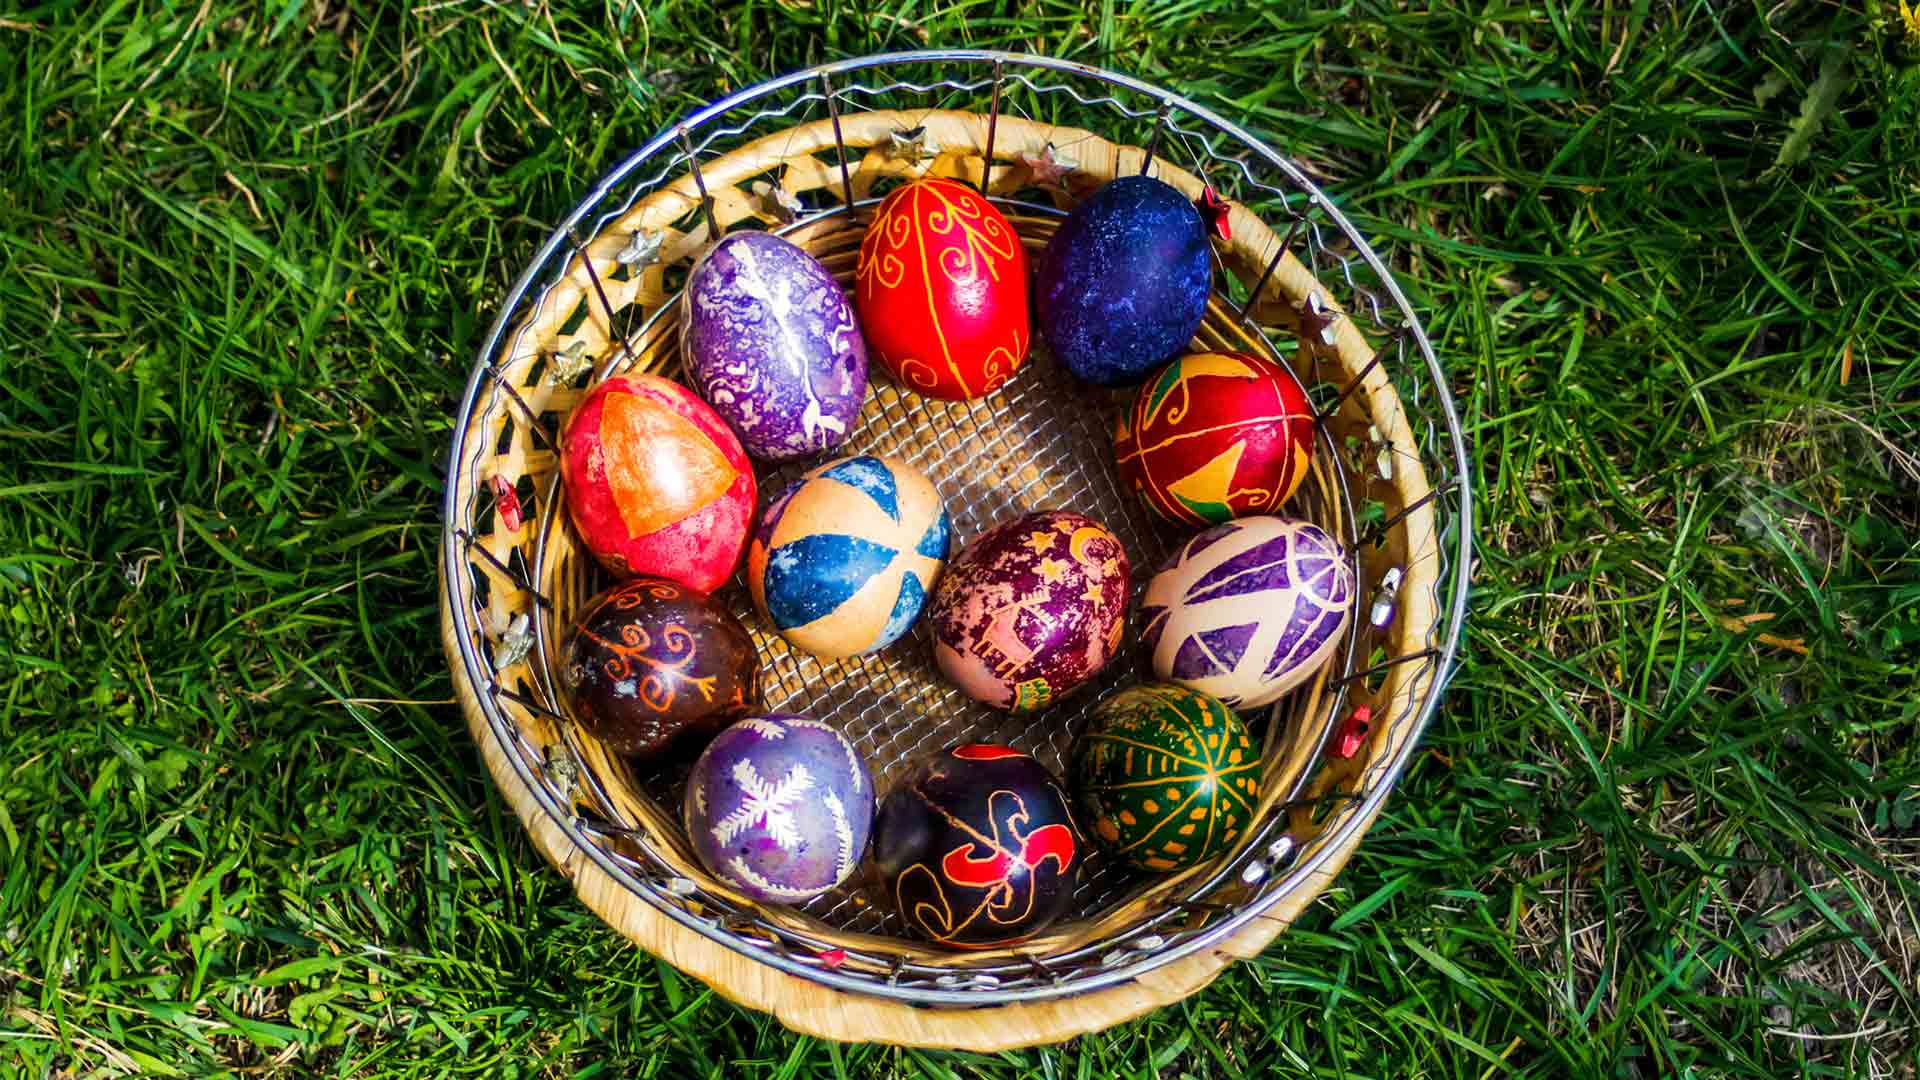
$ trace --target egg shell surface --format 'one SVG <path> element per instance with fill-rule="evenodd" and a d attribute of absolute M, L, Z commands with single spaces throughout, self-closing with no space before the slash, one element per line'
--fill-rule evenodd
<path fill-rule="evenodd" d="M 832 275 L 813 257 L 789 241 L 762 231 L 742 231 L 727 236 L 701 259 L 689 276 L 681 300 L 681 356 L 691 384 L 729 424 L 751 456 L 773 463 L 815 456 L 842 444 L 856 425 L 867 393 L 867 354 L 852 305 Z"/>
<path fill-rule="evenodd" d="M 1246 709 L 1269 704 L 1311 677 L 1339 648 L 1351 619 L 1357 591 L 1353 567 L 1345 547 L 1318 526 L 1305 520 L 1272 516 L 1241 518 L 1203 531 L 1184 544 L 1150 580 L 1142 603 L 1143 639 L 1155 676 L 1215 696 L 1231 708 Z"/>
<path fill-rule="evenodd" d="M 738 568 L 758 496 L 752 467 L 738 439 L 715 412 L 683 385 L 645 374 L 611 377 L 591 389 L 575 408 L 560 438 L 560 463 L 568 512 L 584 544 L 609 571 L 619 577 L 642 575 L 668 578 L 702 592 L 712 592 Z"/>
<path fill-rule="evenodd" d="M 1169 871 L 1194 865 L 1228 851 L 1253 816 L 1259 796 L 1262 763 L 1259 749 L 1241 719 L 1218 698 L 1171 683 L 1149 683 L 1128 688 L 1100 701 L 1075 749 L 1070 773 L 1087 828 L 1113 852 L 1144 870 Z"/>
<path fill-rule="evenodd" d="M 906 633 L 923 609 L 942 572 L 950 544 L 951 521 L 936 487 L 918 470 L 895 458 L 862 454 L 827 463 L 808 472 L 774 500 L 762 516 L 749 549 L 746 576 L 756 607 L 781 635 L 802 650 L 824 658 L 846 657 L 883 648 Z"/>
<path fill-rule="evenodd" d="M 737 718 L 760 707 L 759 660 L 750 633 L 731 611 L 705 594 L 666 579 L 642 577 L 621 582 L 587 602 L 568 635 L 559 677 L 577 719 L 587 732 L 616 752 L 648 758 L 701 742 Z"/>
<path fill-rule="evenodd" d="M 716 736 L 693 766 L 687 784 L 682 816 L 698 856 L 708 870 L 756 900 L 791 903 L 805 900 L 839 886 L 851 876 L 866 850 L 875 811 L 874 785 L 868 766 L 848 739 L 830 724 L 799 715 L 774 714 L 743 718 Z"/>
<path fill-rule="evenodd" d="M 1190 342 L 1203 320 L 1211 285 L 1211 251 L 1204 222 L 1187 197 L 1165 182 L 1146 176 L 1124 176 L 1109 182 L 1073 210 L 1047 243 L 1035 282 L 1036 321 L 1052 353 L 1078 378 L 1104 386 L 1134 385 Z"/>
<path fill-rule="evenodd" d="M 955 745 L 924 760 L 887 794 L 875 821 L 874 859 L 903 919 L 916 935 L 953 948 L 989 948 L 1018 943 L 1043 930 L 1069 908 L 1086 848 L 1060 781 L 1030 756 L 1010 747 L 988 744 Z"/>
<path fill-rule="evenodd" d="M 1244 353 L 1196 353 L 1178 358 L 1143 385 L 1116 425 L 1114 440 L 1116 462 L 1123 484 L 1135 491 L 1150 508 L 1168 520 L 1197 527 L 1278 509 L 1297 490 L 1307 474 L 1314 441 L 1313 410 L 1296 375 L 1281 363 Z"/>
<path fill-rule="evenodd" d="M 1125 626 L 1132 570 L 1120 540 L 1100 522 L 1071 511 L 1042 511 L 1008 521 L 981 534 L 950 560 L 928 613 L 935 640 L 935 660 L 943 675 L 975 700 L 1020 714 L 1047 707 L 1096 675 L 1116 654 Z"/>
<path fill-rule="evenodd" d="M 860 247 L 854 296 L 867 342 L 881 365 L 900 385 L 929 397 L 958 401 L 984 396 L 1000 388 L 1024 364 L 1031 347 L 1028 263 L 1020 238 L 1003 214 L 971 187 L 947 178 L 924 178 L 898 188 L 882 201 Z"/>

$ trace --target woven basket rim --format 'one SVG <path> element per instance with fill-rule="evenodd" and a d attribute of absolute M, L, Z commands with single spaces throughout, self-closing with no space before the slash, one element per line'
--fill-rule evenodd
<path fill-rule="evenodd" d="M 903 61 L 958 60 L 1022 63 L 1083 76 L 1094 70 L 1065 61 L 978 50 L 954 50 L 858 58 L 791 74 L 720 100 L 669 128 L 610 172 L 574 210 L 522 273 L 485 340 L 465 393 L 464 417 L 487 390 L 488 368 L 538 271 L 568 239 L 574 227 L 599 209 L 606 195 L 642 161 L 676 138 L 683 138 L 690 127 L 772 91 L 838 73 Z M 443 575 L 442 603 L 447 620 L 444 633 L 464 711 L 488 755 L 488 764 L 518 813 L 539 840 L 543 834 L 532 815 L 536 809 L 571 843 L 559 852 L 541 843 L 543 854 L 573 877 L 585 900 L 611 922 L 638 939 L 642 936 L 601 910 L 589 895 L 585 881 L 599 875 L 611 883 L 614 877 L 592 859 L 578 860 L 582 852 L 572 814 L 551 800 L 531 772 L 529 760 L 518 754 L 493 753 L 508 747 L 498 719 L 478 699 L 477 689 L 493 681 L 477 651 L 456 631 L 453 614 L 461 598 L 454 575 Z M 1264 898 L 1266 905 L 1250 905 L 1244 917 L 1216 937 L 1188 941 L 1178 955 L 1166 957 L 1167 970 L 1182 969 L 1184 959 L 1210 959 L 1221 954 L 1211 950 L 1212 945 L 1238 953 L 1248 945 L 1256 953 L 1280 928 L 1260 922 L 1263 907 L 1300 893 L 1308 881 L 1316 881 L 1305 893 L 1307 900 L 1318 893 L 1364 834 L 1393 786 L 1391 782 L 1372 783 L 1360 808 L 1340 824 L 1333 839 L 1287 872 L 1291 888 L 1278 888 Z M 1471 535 L 1471 500 L 1464 468 L 1458 474 L 1460 505 L 1451 527 L 1459 530 L 1455 571 L 1460 587 L 1454 589 L 1452 616 L 1436 612 L 1436 619 L 1448 629 L 1439 647 L 1439 660 L 1402 747 L 1391 757 L 1389 779 L 1396 778 L 1410 756 L 1412 743 L 1434 708 L 1457 650 L 1464 619 L 1466 561 Z M 745 1004 L 774 1009 L 792 1026 L 812 1029 L 805 1020 L 797 1021 L 779 1006 L 778 995 L 768 997 L 739 990 L 744 983 L 756 983 L 754 978 L 728 980 L 722 975 L 710 976 L 689 958 L 688 969 Z M 1247 144 L 1265 150 L 1265 146 L 1200 106 L 1125 76 L 1113 75 L 1112 82 L 1144 92 L 1238 135 Z M 446 498 L 447 529 L 441 554 L 447 566 L 464 562 L 463 541 L 456 535 L 461 491 L 458 482 L 450 482 Z M 804 965 L 772 963 L 780 976 L 803 983 L 808 990 L 837 993 L 818 984 L 836 985 L 835 973 Z M 657 907 L 649 916 L 672 932 L 697 936 L 702 944 L 712 945 L 680 911 L 670 907 Z M 457 481 L 464 475 L 471 452 L 465 425 L 456 429 L 449 481 Z M 1125 980 L 1140 984 L 1141 976 L 1118 970 L 1109 979 L 1093 981 L 1075 993 L 1096 997 L 1113 989 L 1126 990 Z M 1438 395 L 1453 440 L 1456 464 L 1465 464 L 1465 443 L 1449 396 Z M 1315 209 L 1351 232 L 1351 226 L 1303 176 L 1298 178 L 1302 186 L 1313 193 Z M 1430 367 L 1437 371 L 1437 362 L 1417 320 L 1412 325 L 1413 337 Z M 935 1045 L 970 1045 L 974 1043 L 949 1042 L 923 1032 L 896 1040 Z M 1379 281 L 1401 306 L 1407 305 L 1391 275 L 1379 266 Z M 669 943 L 641 941 L 677 963 L 682 959 Z M 958 1004 L 979 1004 L 978 994 L 961 992 L 939 999 Z M 825 1023 L 815 1033 L 841 1038 L 851 1037 L 835 1025 Z M 852 982 L 853 994 L 838 994 L 868 1003 L 872 1000 L 859 992 L 860 984 Z M 753 965 L 765 965 L 773 961 L 742 955 L 736 958 Z M 1031 1041 L 1049 1041 L 1051 1029 L 1041 1029 Z M 1196 983 L 1173 995 L 1176 999 L 1200 985 Z M 1219 968 L 1214 964 L 1200 982 L 1208 980 Z M 1362 248 L 1361 254 L 1377 262 L 1370 249 Z M 1275 164 L 1291 174 L 1291 167 L 1276 159 Z M 1142 154 L 1138 149 L 1120 148 L 1122 153 Z M 654 905 L 654 899 L 643 895 L 639 897 Z"/>

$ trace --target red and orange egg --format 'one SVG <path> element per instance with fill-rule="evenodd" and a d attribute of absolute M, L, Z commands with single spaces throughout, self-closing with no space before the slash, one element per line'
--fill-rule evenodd
<path fill-rule="evenodd" d="M 1168 365 L 1139 390 L 1130 408 L 1121 414 L 1113 439 L 1121 479 L 1164 519 L 1194 526 L 1217 524 L 1245 515 L 1272 513 L 1293 495 L 1307 475 L 1315 433 L 1312 407 L 1298 378 L 1282 363 L 1237 351 L 1187 354 Z"/>
<path fill-rule="evenodd" d="M 623 578 L 638 575 L 664 577 L 708 593 L 730 578 L 742 558 L 758 495 L 754 474 L 741 443 L 716 412 L 685 387 L 654 375 L 613 376 L 593 388 L 576 407 L 561 437 L 560 456 L 568 510 L 584 544 L 609 571 Z"/>

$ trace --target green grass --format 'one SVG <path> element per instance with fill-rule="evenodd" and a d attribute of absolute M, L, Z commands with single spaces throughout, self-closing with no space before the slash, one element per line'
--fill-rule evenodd
<path fill-rule="evenodd" d="M 25 1076 L 250 1071 L 367 1076 L 1273 1076 L 1428 1077 L 1914 1076 L 1920 1020 L 1920 462 L 1920 33 L 1904 37 L 1896 5 L 1600 3 L 1275 6 L 1219 1 L 864 6 L 812 0 L 720 9 L 703 0 L 602 6 L 143 2 L 0 11 L 0 859 L 0 1073 Z M 492 789 L 454 709 L 435 627 L 437 496 L 453 401 L 498 298 L 549 227 L 618 156 L 698 101 L 807 61 L 927 43 L 1007 46 L 1109 62 L 1215 103 L 1330 175 L 1333 192 L 1406 264 L 1476 439 L 1482 537 L 1471 652 L 1404 788 L 1337 886 L 1273 949 L 1178 1008 L 1056 1049 L 984 1057 L 821 1045 L 721 1001 L 605 930 L 533 851 Z M 1810 97 L 1835 107 L 1803 132 L 1805 160 L 1775 168 Z"/>

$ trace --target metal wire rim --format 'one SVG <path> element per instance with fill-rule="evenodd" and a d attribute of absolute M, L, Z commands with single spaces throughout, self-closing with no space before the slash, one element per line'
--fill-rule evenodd
<path fill-rule="evenodd" d="M 1083 106 L 1099 105 L 1201 139 L 1214 163 L 1223 163 L 1203 137 L 1179 127 L 1175 112 L 1193 117 L 1258 156 L 1307 197 L 1310 208 L 1339 229 L 1403 318 L 1401 330 L 1420 352 L 1451 454 L 1452 478 L 1435 484 L 1436 501 L 1447 503 L 1452 538 L 1447 601 L 1438 640 L 1413 658 L 1431 665 L 1431 677 L 1420 705 L 1406 719 L 1412 734 L 1393 757 L 1374 763 L 1359 785 L 1363 791 L 1333 812 L 1341 818 L 1316 835 L 1300 859 L 1280 814 L 1270 815 L 1242 855 L 1192 891 L 1198 896 L 1234 876 L 1263 889 L 1255 898 L 1196 929 L 1163 935 L 1152 932 L 1175 914 L 1208 906 L 1176 903 L 1100 943 L 1052 959 L 1056 964 L 1094 952 L 1103 953 L 1095 970 L 1072 974 L 1035 961 L 958 969 L 894 961 L 884 979 L 821 960 L 818 954 L 843 951 L 803 932 L 761 923 L 705 900 L 722 915 L 697 915 L 684 907 L 690 882 L 594 842 L 594 835 L 621 835 L 646 850 L 645 838 L 578 816 L 544 777 L 551 762 L 524 740 L 497 700 L 511 692 L 500 686 L 475 640 L 465 575 L 446 575 L 446 601 L 465 631 L 458 635 L 460 658 L 471 684 L 489 691 L 478 698 L 489 725 L 541 808 L 581 852 L 648 904 L 681 925 L 776 969 L 838 989 L 931 1005 L 977 1005 L 1052 998 L 1114 986 L 1218 943 L 1267 911 L 1281 897 L 1304 884 L 1372 816 L 1404 768 L 1454 669 L 1463 632 L 1471 564 L 1472 512 L 1468 446 L 1442 369 L 1422 325 L 1391 273 L 1354 226 L 1292 162 L 1206 107 L 1123 74 L 1052 58 L 984 50 L 936 50 L 879 55 L 835 62 L 782 76 L 714 102 L 663 131 L 609 172 L 557 227 L 511 288 L 482 345 L 462 398 L 449 464 L 443 555 L 454 566 L 472 540 L 460 500 L 471 495 L 452 482 L 468 452 L 467 421 L 482 402 L 502 341 L 540 271 L 611 192 L 676 140 L 689 151 L 633 191 L 654 187 L 692 157 L 691 133 L 753 101 L 817 80 L 826 93 L 802 94 L 782 110 L 755 111 L 737 127 L 707 131 L 702 147 L 721 137 L 744 133 L 760 120 L 781 118 L 808 101 L 833 101 L 835 95 L 937 90 L 976 91 L 1008 78 L 1038 93 L 1063 92 Z M 991 65 L 993 79 L 834 87 L 833 76 L 872 69 L 925 63 Z M 1069 83 L 1042 87 L 1012 67 L 1065 74 L 1127 89 L 1157 103 L 1157 109 L 1135 110 L 1111 95 L 1086 97 Z M 1338 256 L 1347 286 L 1368 300 L 1375 325 L 1385 328 L 1378 297 L 1352 280 L 1352 262 Z M 1288 194 L 1256 178 L 1244 160 L 1229 160 L 1249 185 L 1286 199 Z M 595 231 L 623 211 L 618 207 L 597 221 Z"/>

